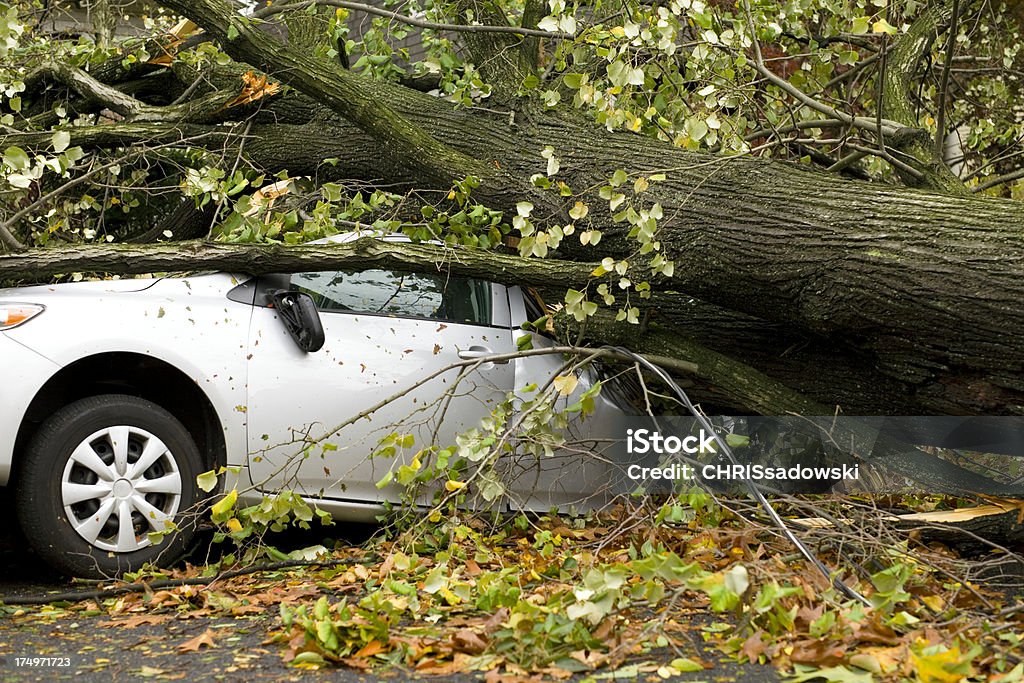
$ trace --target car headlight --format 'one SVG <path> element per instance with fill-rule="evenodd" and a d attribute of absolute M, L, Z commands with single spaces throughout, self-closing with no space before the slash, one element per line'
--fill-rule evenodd
<path fill-rule="evenodd" d="M 45 310 L 44 306 L 36 304 L 28 304 L 16 303 L 6 304 L 0 303 L 0 331 L 8 330 L 23 324 L 41 313 Z"/>

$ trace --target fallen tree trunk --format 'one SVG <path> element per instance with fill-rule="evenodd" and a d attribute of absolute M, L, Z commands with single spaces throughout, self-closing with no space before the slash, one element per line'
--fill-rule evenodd
<path fill-rule="evenodd" d="M 267 170 L 370 181 L 399 188 L 448 191 L 452 180 L 477 173 L 483 182 L 473 198 L 511 213 L 524 198 L 536 203 L 533 221 L 540 227 L 566 223 L 566 210 L 580 200 L 591 210 L 576 228 L 600 230 L 605 236 L 598 246 L 582 246 L 572 237 L 561 244 L 561 261 L 523 260 L 496 254 L 476 254 L 471 259 L 488 277 L 556 287 L 596 285 L 590 269 L 605 257 L 630 260 L 633 281 L 648 279 L 635 254 L 640 245 L 626 235 L 630 227 L 597 191 L 620 169 L 632 179 L 664 174 L 623 204 L 641 210 L 658 204 L 657 241 L 676 266 L 670 282 L 652 282 L 654 288 L 675 292 L 674 315 L 684 320 L 689 296 L 779 327 L 792 337 L 811 339 L 821 352 L 812 362 L 824 365 L 831 349 L 842 355 L 844 372 L 832 375 L 830 367 L 795 368 L 774 351 L 763 356 L 764 367 L 779 366 L 781 376 L 817 375 L 823 393 L 834 380 L 837 396 L 850 397 L 866 385 L 884 395 L 890 382 L 901 398 L 875 412 L 1022 414 L 1024 403 L 1024 207 L 1018 202 L 938 194 L 842 179 L 794 165 L 691 153 L 652 139 L 582 124 L 578 118 L 543 112 L 496 112 L 464 107 L 393 84 L 367 79 L 299 53 L 242 23 L 223 2 L 174 0 L 163 3 L 197 20 L 234 58 L 253 64 L 298 89 L 284 97 L 266 96 L 264 118 L 255 118 L 243 151 L 249 161 Z M 357 261 L 351 253 L 335 259 L 312 248 L 260 247 L 192 244 L 117 251 L 108 247 L 76 247 L 0 257 L 0 277 L 86 270 L 137 272 L 223 268 L 255 271 L 323 268 Z M 153 122 L 160 112 L 146 109 L 147 122 L 70 128 L 71 143 L 111 147 L 188 137 L 192 146 L 222 149 L 230 132 L 225 126 L 183 121 Z M 523 179 L 545 171 L 547 146 L 561 164 L 555 178 L 575 193 L 567 198 L 524 188 Z M 377 255 L 361 262 L 425 268 L 431 256 L 424 252 L 414 258 L 392 244 L 393 260 Z M 0 136 L 0 144 L 50 145 L 49 132 Z M 731 327 L 708 330 L 707 347 Z M 386 105 L 386 117 L 374 118 L 376 106 Z M 321 160 L 333 157 L 337 163 L 325 168 Z M 276 106 L 291 113 L 279 118 Z"/>
<path fill-rule="evenodd" d="M 693 365 L 685 375 L 692 381 L 686 391 L 712 413 L 723 409 L 772 415 L 794 415 L 808 418 L 805 432 L 842 449 L 851 462 L 858 462 L 881 473 L 884 490 L 902 489 L 911 481 L 915 491 L 938 492 L 960 495 L 979 494 L 1024 497 L 1024 486 L 1003 484 L 954 463 L 921 450 L 919 445 L 937 445 L 878 432 L 877 423 L 835 419 L 841 412 L 841 406 L 820 403 L 771 378 L 748 364 L 704 346 L 673 331 L 658 327 L 645 331 L 637 327 L 614 327 L 607 314 L 599 314 L 582 327 L 567 315 L 556 315 L 556 326 L 565 339 L 583 339 L 594 344 L 622 345 L 651 358 L 687 358 Z M 867 482 L 874 477 L 865 476 L 857 485 L 871 486 Z"/>

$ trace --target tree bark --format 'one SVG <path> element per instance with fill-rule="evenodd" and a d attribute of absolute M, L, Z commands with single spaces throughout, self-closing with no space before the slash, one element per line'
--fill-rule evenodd
<path fill-rule="evenodd" d="M 956 195 L 966 195 L 969 191 L 951 171 L 938 152 L 930 134 L 921 128 L 912 98 L 914 90 L 914 75 L 931 46 L 939 29 L 948 22 L 952 14 L 952 3 L 948 0 L 942 0 L 923 12 L 903 35 L 898 38 L 893 48 L 886 56 L 886 70 L 879 76 L 883 79 L 884 91 L 882 112 L 885 117 L 909 127 L 901 136 L 886 142 L 901 153 L 900 158 L 922 174 L 919 179 L 896 169 L 905 183 L 911 186 L 937 190 Z M 945 134 L 940 130 L 937 135 L 942 138 Z"/>
<path fill-rule="evenodd" d="M 559 287 L 584 287 L 592 279 L 591 272 L 600 264 L 542 259 L 526 260 L 513 255 L 462 248 L 454 249 L 429 244 L 395 243 L 364 237 L 351 242 L 330 244 L 308 244 L 292 246 L 261 244 L 240 245 L 198 241 L 151 245 L 103 244 L 35 249 L 20 253 L 0 256 L 0 279 L 35 278 L 73 272 L 115 272 L 125 274 L 140 274 L 204 270 L 216 270 L 257 275 L 276 272 L 321 271 L 348 268 L 356 269 L 385 268 L 401 272 L 440 271 L 507 284 L 548 285 Z"/>

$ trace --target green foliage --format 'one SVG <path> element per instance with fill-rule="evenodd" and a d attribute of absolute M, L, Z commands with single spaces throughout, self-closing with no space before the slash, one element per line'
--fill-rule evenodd
<path fill-rule="evenodd" d="M 532 100 L 542 109 L 575 109 L 580 117 L 613 130 L 636 131 L 684 148 L 728 155 L 749 154 L 811 160 L 774 129 L 825 118 L 758 75 L 751 60 L 753 41 L 760 45 L 770 68 L 793 87 L 825 102 L 843 102 L 849 113 L 869 117 L 877 115 L 878 53 L 882 41 L 899 41 L 926 6 L 915 0 L 846 3 L 833 0 L 768 1 L 734 5 L 688 0 L 632 7 L 624 12 L 602 2 L 592 6 L 551 0 L 539 22 L 540 30 L 572 34 L 573 38 L 547 41 L 537 70 L 524 74 L 510 121 L 529 115 Z M 331 234 L 349 221 L 448 243 L 493 248 L 514 233 L 523 256 L 547 257 L 569 237 L 595 249 L 594 260 L 600 260 L 601 229 L 588 221 L 601 201 L 635 241 L 637 253 L 626 272 L 596 282 L 586 298 L 616 308 L 620 321 L 638 322 L 636 299 L 648 296 L 650 276 L 673 277 L 675 264 L 663 251 L 658 232 L 664 209 L 644 194 L 672 170 L 638 176 L 623 168 L 597 188 L 573 187 L 563 141 L 552 140 L 540 150 L 532 184 L 564 203 L 570 222 L 520 212 L 511 217 L 466 198 L 472 187 L 441 201 L 415 197 L 425 214 L 422 224 L 395 217 L 396 197 L 362 187 L 346 187 L 317 198 L 318 182 L 311 178 L 293 178 L 296 195 L 274 207 L 258 199 L 263 171 L 237 163 L 233 155 L 211 155 L 185 147 L 126 161 L 31 210 L 20 227 L 26 241 L 44 244 L 55 235 L 68 240 L 120 240 L 151 227 L 174 199 L 166 194 L 168 184 L 203 207 L 216 206 L 218 239 L 294 243 Z M 103 122 L 100 111 L 70 107 L 59 99 L 44 103 L 25 91 L 25 76 L 46 60 L 88 70 L 115 58 L 126 73 L 145 70 L 165 56 L 150 53 L 144 38 L 124 38 L 102 47 L 89 38 L 55 39 L 36 25 L 40 2 L 27 0 L 0 5 L 0 125 L 52 132 L 53 145 L 46 153 L 19 145 L 30 161 L 4 165 L 0 188 L 3 208 L 22 207 L 27 197 L 56 188 L 119 153 L 79 147 L 70 131 Z M 1013 167 L 1012 147 L 1024 132 L 1013 107 L 1019 99 L 1019 26 L 1003 6 L 971 7 L 959 25 L 955 44 L 960 65 L 954 73 L 957 91 L 947 120 L 960 124 L 972 183 Z M 322 12 L 314 55 L 335 61 L 342 43 L 352 70 L 371 78 L 396 81 L 406 76 L 436 75 L 439 94 L 462 106 L 489 108 L 495 91 L 486 78 L 487 64 L 473 64 L 450 34 L 374 17 L 356 38 L 350 29 L 351 10 L 336 8 Z M 921 128 L 934 134 L 943 40 L 935 40 L 914 95 Z M 170 66 L 185 77 L 231 61 L 215 42 L 202 42 L 174 54 Z M 450 24 L 459 10 L 451 4 L 416 1 L 400 9 L 430 21 Z M 886 179 L 893 173 L 887 162 L 871 157 L 861 162 L 861 170 Z M 159 9 L 142 21 L 152 31 L 167 30 L 176 20 Z M 503 0 L 497 10 L 515 22 L 524 8 L 522 0 Z M 478 10 L 467 10 L 461 20 L 489 22 Z M 811 141 L 833 133 L 802 128 Z M 314 15 L 319 9 L 307 6 L 286 14 Z M 841 154 L 850 134 L 845 133 L 831 153 Z"/>

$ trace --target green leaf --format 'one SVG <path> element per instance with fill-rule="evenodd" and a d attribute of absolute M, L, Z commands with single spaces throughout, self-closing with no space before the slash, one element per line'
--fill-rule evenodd
<path fill-rule="evenodd" d="M 559 24 L 558 19 L 550 15 L 543 18 L 538 22 L 537 27 L 541 30 L 551 32 L 557 32 L 559 29 Z"/>
<path fill-rule="evenodd" d="M 569 289 L 566 293 L 565 298 L 565 302 L 569 305 L 574 305 L 580 303 L 585 297 L 584 293 L 573 289 Z"/>
<path fill-rule="evenodd" d="M 670 663 L 670 666 L 677 671 L 681 673 L 703 671 L 704 667 L 700 664 L 688 658 L 677 658 Z"/>
<path fill-rule="evenodd" d="M 15 188 L 24 189 L 28 188 L 32 185 L 33 179 L 32 177 L 22 174 L 12 174 L 7 177 L 8 182 Z"/>
<path fill-rule="evenodd" d="M 875 677 L 869 672 L 857 673 L 844 666 L 840 666 L 825 668 L 818 668 L 800 665 L 796 665 L 796 672 L 790 677 L 786 679 L 792 683 L 801 683 L 823 679 L 828 683 L 873 683 Z"/>
<path fill-rule="evenodd" d="M 233 22 L 229 26 L 227 33 L 227 37 L 228 41 L 232 41 L 236 39 L 239 35 L 239 31 L 237 27 Z"/>
<path fill-rule="evenodd" d="M 698 141 L 704 138 L 707 134 L 709 129 L 705 121 L 695 117 L 686 119 L 684 127 L 688 136 L 693 140 Z"/>
<path fill-rule="evenodd" d="M 749 577 L 747 569 L 742 565 L 737 564 L 725 572 L 724 580 L 724 584 L 727 589 L 739 596 L 743 595 L 749 587 Z"/>
<path fill-rule="evenodd" d="M 424 581 L 423 590 L 428 593 L 432 594 L 437 592 L 446 586 L 447 582 L 447 568 L 443 565 L 437 565 L 427 576 Z"/>
<path fill-rule="evenodd" d="M 19 170 L 27 168 L 31 162 L 27 153 L 19 147 L 15 146 L 10 146 L 5 152 L 3 159 L 4 163 L 14 169 Z"/>
<path fill-rule="evenodd" d="M 55 132 L 52 138 L 52 142 L 55 152 L 59 154 L 65 151 L 69 147 L 71 139 L 70 133 L 64 130 L 60 130 Z"/>
<path fill-rule="evenodd" d="M 748 446 L 750 442 L 749 436 L 729 433 L 725 436 L 725 440 L 728 446 L 732 448 L 740 448 Z"/>

